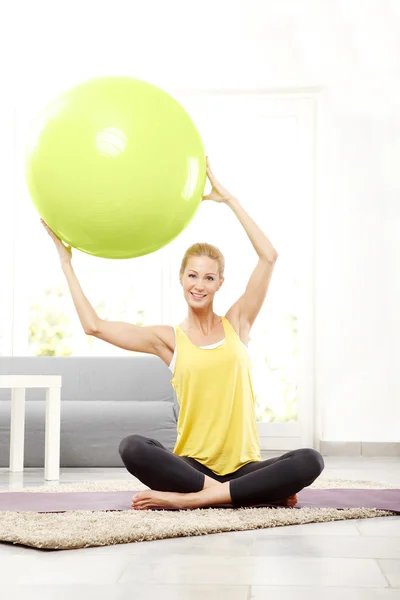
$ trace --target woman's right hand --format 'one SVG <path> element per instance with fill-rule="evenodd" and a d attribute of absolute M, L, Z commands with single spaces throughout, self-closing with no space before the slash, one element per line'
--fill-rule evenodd
<path fill-rule="evenodd" d="M 52 239 L 55 245 L 59 255 L 61 265 L 71 263 L 72 257 L 72 250 L 71 246 L 66 246 L 61 240 L 50 228 L 44 221 L 44 220 L 40 218 L 41 222 Z"/>

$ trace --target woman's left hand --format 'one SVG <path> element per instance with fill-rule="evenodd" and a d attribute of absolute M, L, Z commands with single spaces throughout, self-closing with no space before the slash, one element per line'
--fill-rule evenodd
<path fill-rule="evenodd" d="M 211 170 L 209 162 L 208 157 L 206 158 L 207 164 L 207 168 L 206 170 L 208 178 L 212 186 L 212 191 L 207 195 L 203 196 L 202 200 L 212 200 L 219 203 L 225 203 L 232 199 L 233 195 L 225 188 L 222 185 L 215 177 Z"/>

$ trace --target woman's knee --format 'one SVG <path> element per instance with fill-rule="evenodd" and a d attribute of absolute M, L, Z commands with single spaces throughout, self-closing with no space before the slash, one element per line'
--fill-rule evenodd
<path fill-rule="evenodd" d="M 132 459 L 132 457 L 139 454 L 143 448 L 146 442 L 146 438 L 140 435 L 136 434 L 132 434 L 122 439 L 119 446 L 119 453 L 123 461 L 125 462 L 127 458 Z"/>
<path fill-rule="evenodd" d="M 321 454 L 317 451 L 311 448 L 304 448 L 296 451 L 298 457 L 301 461 L 302 465 L 302 469 L 306 470 L 308 475 L 311 477 L 317 478 L 322 472 L 325 466 L 323 458 Z"/>

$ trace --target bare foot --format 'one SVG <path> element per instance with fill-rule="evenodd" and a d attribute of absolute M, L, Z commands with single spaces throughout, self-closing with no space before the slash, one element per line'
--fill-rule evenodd
<path fill-rule="evenodd" d="M 181 509 L 187 507 L 184 497 L 188 495 L 187 494 L 149 490 L 137 493 L 133 498 L 131 508 L 135 510 L 145 510 L 155 508 L 177 508 Z"/>
<path fill-rule="evenodd" d="M 162 509 L 171 508 L 182 509 L 202 507 L 205 504 L 199 500 L 202 492 L 189 494 L 151 490 L 147 490 L 137 493 L 133 498 L 131 508 L 135 510 Z M 297 504 L 298 500 L 295 494 L 283 500 L 267 503 L 277 506 L 285 506 L 293 508 Z"/>

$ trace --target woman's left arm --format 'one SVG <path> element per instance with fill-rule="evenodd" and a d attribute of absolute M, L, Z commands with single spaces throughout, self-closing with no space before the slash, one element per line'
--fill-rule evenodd
<path fill-rule="evenodd" d="M 207 160 L 207 172 L 212 188 L 211 193 L 202 199 L 207 200 L 212 200 L 223 203 L 230 207 L 242 225 L 259 258 L 258 262 L 249 280 L 244 293 L 232 306 L 227 313 L 227 317 L 231 316 L 236 319 L 247 328 L 252 326 L 264 302 L 269 286 L 274 266 L 278 256 L 277 252 L 265 234 L 244 209 L 237 198 L 228 192 L 216 179 L 211 170 Z"/>
<path fill-rule="evenodd" d="M 270 241 L 262 230 L 246 212 L 236 197 L 230 196 L 225 202 L 232 210 L 242 225 L 256 252 L 260 260 L 263 260 L 273 265 L 278 256 L 277 252 Z"/>

